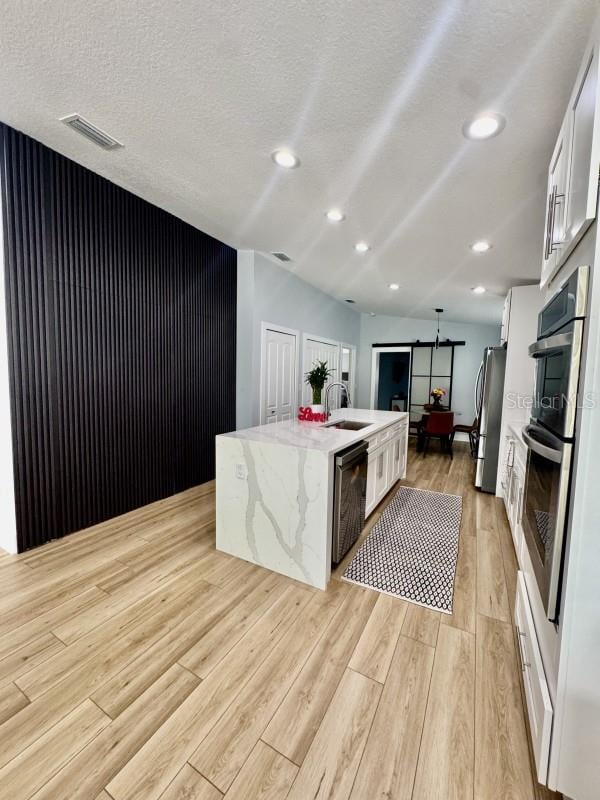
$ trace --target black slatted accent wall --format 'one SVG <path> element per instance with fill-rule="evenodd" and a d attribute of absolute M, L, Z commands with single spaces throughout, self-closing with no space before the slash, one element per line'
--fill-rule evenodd
<path fill-rule="evenodd" d="M 0 152 L 17 518 L 21 551 L 214 478 L 214 435 L 235 428 L 236 251 L 14 130 L 0 124 Z"/>

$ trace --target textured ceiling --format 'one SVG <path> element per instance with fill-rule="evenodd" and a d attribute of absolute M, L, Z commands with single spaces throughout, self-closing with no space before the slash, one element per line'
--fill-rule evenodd
<path fill-rule="evenodd" d="M 357 310 L 428 317 L 433 306 L 444 306 L 446 320 L 499 320 L 502 298 L 509 286 L 538 279 L 541 259 L 546 167 L 597 5 L 595 0 L 332 0 L 325 3 L 284 0 L 233 0 L 229 2 L 82 1 L 62 4 L 26 0 L 3 5 L 1 30 L 0 119 L 236 247 L 289 253 L 295 273 L 337 297 L 355 299 Z M 92 145 L 56 120 L 77 111 L 125 143 L 124 149 L 106 152 Z M 503 113 L 508 121 L 503 134 L 486 142 L 469 142 L 460 133 L 464 120 L 486 108 Z M 301 158 L 301 168 L 286 172 L 274 166 L 269 154 L 279 145 L 291 146 Z M 336 226 L 328 222 L 323 213 L 332 205 L 343 207 L 347 219 Z M 469 251 L 470 242 L 490 238 L 494 249 L 480 257 Z M 371 251 L 361 257 L 352 246 L 360 238 L 372 243 Z M 483 283 L 490 294 L 474 298 L 469 288 Z M 402 285 L 398 293 L 387 290 L 391 280 Z"/>

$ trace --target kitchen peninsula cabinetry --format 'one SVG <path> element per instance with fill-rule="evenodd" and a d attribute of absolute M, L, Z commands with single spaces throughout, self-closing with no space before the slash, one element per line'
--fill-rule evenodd
<path fill-rule="evenodd" d="M 332 411 L 330 420 L 324 424 L 288 420 L 216 436 L 216 543 L 217 549 L 321 589 L 326 589 L 331 574 L 335 475 L 335 456 L 365 440 L 369 447 L 368 460 L 366 514 L 370 513 L 405 471 L 408 424 L 408 413 L 350 408 Z"/>
<path fill-rule="evenodd" d="M 405 477 L 408 436 L 408 418 L 404 418 L 375 436 L 367 439 L 369 446 L 367 487 L 366 502 L 366 517 L 370 514 L 397 481 Z"/>

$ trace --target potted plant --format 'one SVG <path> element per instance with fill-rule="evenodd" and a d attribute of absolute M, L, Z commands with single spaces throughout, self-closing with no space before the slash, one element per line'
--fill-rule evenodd
<path fill-rule="evenodd" d="M 319 361 L 317 360 L 310 371 L 305 374 L 305 382 L 311 386 L 313 403 L 310 407 L 313 413 L 324 413 L 324 408 L 322 401 L 322 391 L 329 378 L 333 373 L 328 367 L 326 361 Z"/>
<path fill-rule="evenodd" d="M 431 392 L 431 396 L 433 399 L 433 408 L 441 408 L 441 399 L 447 394 L 446 390 L 440 387 L 435 387 Z"/>

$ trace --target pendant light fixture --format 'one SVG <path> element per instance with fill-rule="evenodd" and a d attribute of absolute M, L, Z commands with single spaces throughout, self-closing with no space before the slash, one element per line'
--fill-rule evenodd
<path fill-rule="evenodd" d="M 435 342 L 435 350 L 439 349 L 440 343 L 440 335 L 439 319 L 440 319 L 439 315 L 445 310 L 441 308 L 436 308 L 435 311 L 437 315 L 437 332 Z"/>

